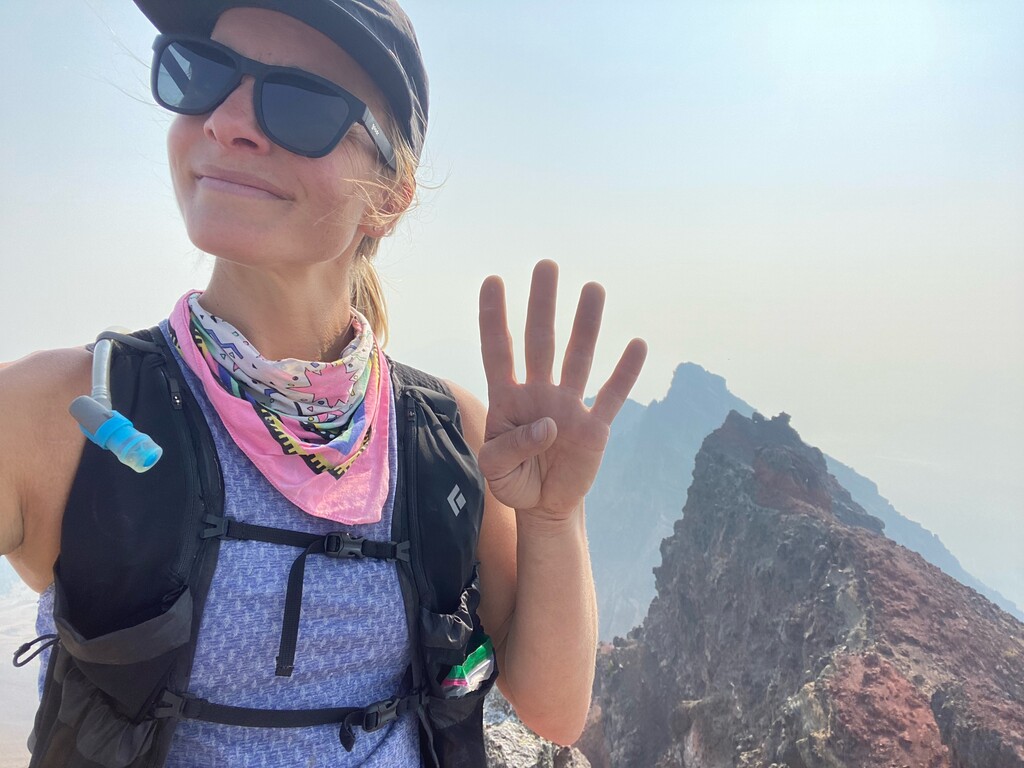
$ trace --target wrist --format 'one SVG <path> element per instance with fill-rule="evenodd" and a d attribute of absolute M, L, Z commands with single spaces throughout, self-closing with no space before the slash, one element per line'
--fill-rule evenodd
<path fill-rule="evenodd" d="M 542 508 L 522 509 L 515 509 L 518 535 L 522 537 L 533 538 L 558 538 L 570 535 L 575 535 L 584 529 L 584 507 L 582 499 L 579 504 L 567 515 L 563 513 L 556 514 Z"/>

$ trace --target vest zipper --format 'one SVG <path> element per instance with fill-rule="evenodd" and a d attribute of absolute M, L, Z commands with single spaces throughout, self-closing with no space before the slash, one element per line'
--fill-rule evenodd
<path fill-rule="evenodd" d="M 190 418 L 187 410 L 184 409 L 180 383 L 177 378 L 168 372 L 165 367 L 160 370 L 167 383 L 172 407 L 181 414 L 175 421 L 178 438 L 185 460 L 188 481 L 186 489 L 187 506 L 184 512 L 189 523 L 188 531 L 174 567 L 174 572 L 184 579 L 188 579 L 192 562 L 197 554 L 200 541 L 199 534 L 199 525 L 205 506 L 201 481 L 194 448 L 191 442 L 191 432 L 186 421 Z"/>
<path fill-rule="evenodd" d="M 396 562 L 405 605 L 410 647 L 410 663 L 411 683 L 413 690 L 425 690 L 429 684 L 424 678 L 425 664 L 420 638 L 419 619 L 422 601 L 420 585 L 425 584 L 421 561 L 421 553 L 418 547 L 416 551 L 410 551 L 410 560 Z M 401 394 L 406 416 L 404 448 L 404 468 L 399 469 L 404 475 L 404 511 L 401 521 L 403 530 L 397 532 L 396 540 L 420 543 L 420 538 L 411 531 L 414 524 L 418 529 L 417 488 L 416 478 L 417 428 L 416 404 L 412 393 L 407 389 Z M 425 754 L 421 755 L 424 767 L 441 765 L 436 753 L 433 729 L 425 707 L 420 707 L 417 712 L 421 734 L 426 734 Z"/>
<path fill-rule="evenodd" d="M 408 633 L 414 659 L 413 666 L 414 681 L 417 686 L 420 678 L 418 663 L 418 591 L 411 564 L 419 555 L 411 551 L 412 541 L 410 519 L 412 498 L 408 468 L 411 464 L 407 455 L 414 450 L 408 439 L 415 434 L 415 411 L 408 391 L 402 391 L 398 413 L 406 413 L 404 432 L 396 435 L 399 446 L 399 455 L 403 463 L 397 467 L 398 475 L 396 488 L 401 490 L 401 499 L 396 495 L 393 511 L 392 538 L 396 541 L 410 541 L 410 557 L 406 560 L 398 560 L 396 564 L 406 613 Z"/>
<path fill-rule="evenodd" d="M 405 485 L 406 489 L 407 521 L 410 529 L 409 534 L 409 541 L 420 541 L 419 532 L 416 463 L 416 456 L 418 452 L 417 417 L 417 407 L 414 395 L 410 392 L 406 392 L 408 400 L 406 414 L 407 441 L 406 462 L 406 478 Z M 417 616 L 423 601 L 422 588 L 428 586 L 422 563 L 422 551 L 411 557 L 417 591 L 421 604 L 416 606 Z M 414 525 L 418 530 L 414 535 L 411 529 Z"/>

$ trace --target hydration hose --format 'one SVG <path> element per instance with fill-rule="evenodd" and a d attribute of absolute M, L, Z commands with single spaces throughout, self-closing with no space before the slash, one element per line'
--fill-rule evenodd
<path fill-rule="evenodd" d="M 124 464 L 139 473 L 145 472 L 157 463 L 162 454 L 162 449 L 147 435 L 136 430 L 130 420 L 112 408 L 110 392 L 110 373 L 113 338 L 119 338 L 130 330 L 119 327 L 112 327 L 101 333 L 93 348 L 92 379 L 92 391 L 90 396 L 79 396 L 70 404 L 69 411 L 79 424 L 81 430 L 92 442 L 104 449 L 109 450 Z"/>

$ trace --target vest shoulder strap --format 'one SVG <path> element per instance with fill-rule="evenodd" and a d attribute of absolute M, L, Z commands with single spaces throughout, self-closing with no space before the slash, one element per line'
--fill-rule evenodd
<path fill-rule="evenodd" d="M 485 765 L 482 717 L 483 699 L 497 677 L 497 664 L 491 664 L 491 672 L 475 691 L 456 699 L 440 684 L 454 667 L 465 663 L 469 655 L 485 644 L 486 637 L 477 612 L 480 597 L 476 553 L 483 513 L 484 483 L 474 452 L 464 438 L 459 410 L 450 388 L 442 380 L 406 365 L 390 361 L 397 404 L 399 467 L 392 531 L 395 541 L 410 540 L 411 562 L 398 564 L 411 644 L 413 687 L 425 691 L 427 707 L 419 711 L 425 764 L 432 767 Z"/>
<path fill-rule="evenodd" d="M 443 396 L 439 398 L 432 398 L 431 405 L 436 411 L 443 414 L 452 421 L 457 430 L 461 433 L 462 427 L 461 416 L 450 387 L 441 379 L 411 366 L 395 361 L 388 357 L 388 361 L 391 368 L 392 379 L 397 401 L 401 400 L 402 393 L 406 390 L 414 387 L 428 393 L 433 393 Z"/>

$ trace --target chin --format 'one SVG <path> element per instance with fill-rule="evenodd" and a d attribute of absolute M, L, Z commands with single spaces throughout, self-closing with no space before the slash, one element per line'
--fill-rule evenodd
<path fill-rule="evenodd" d="M 269 263 L 280 260 L 274 256 L 273 238 L 268 235 L 261 235 L 257 228 L 240 226 L 227 226 L 222 222 L 215 226 L 187 226 L 189 238 L 195 247 L 207 254 L 245 265 L 256 265 Z"/>
<path fill-rule="evenodd" d="M 188 233 L 188 239 L 200 250 L 211 255 L 245 264 L 257 264 L 275 260 L 272 255 L 276 250 L 274 232 L 268 231 L 266 226 L 246 218 L 237 218 L 222 212 L 218 214 L 212 213 L 196 217 L 185 217 L 185 228 Z"/>
<path fill-rule="evenodd" d="M 241 265 L 255 267 L 286 264 L 309 265 L 336 260 L 340 257 L 349 260 L 362 237 L 355 225 L 337 227 L 299 228 L 292 221 L 270 220 L 230 210 L 225 207 L 214 208 L 205 206 L 189 209 L 184 217 L 187 234 L 195 247 L 205 253 Z"/>

